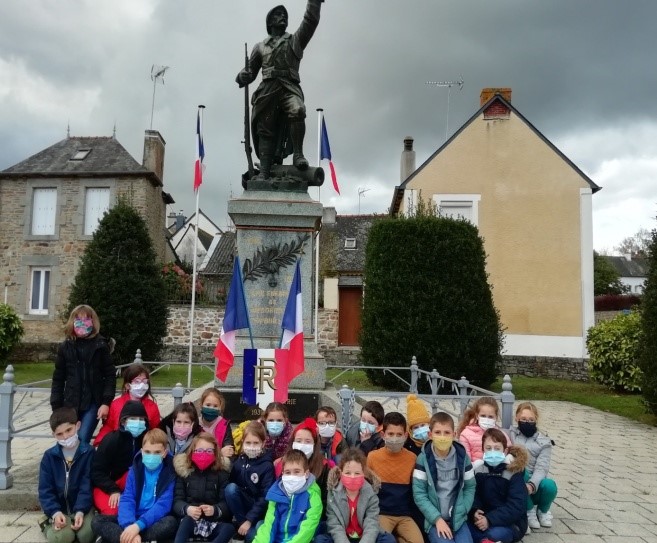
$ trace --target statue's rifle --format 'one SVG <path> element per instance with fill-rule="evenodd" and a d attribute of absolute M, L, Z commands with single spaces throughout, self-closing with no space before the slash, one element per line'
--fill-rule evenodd
<path fill-rule="evenodd" d="M 247 157 L 249 177 L 251 179 L 254 175 L 254 167 L 252 157 L 250 122 L 249 99 L 249 86 L 247 82 L 244 87 L 245 99 L 244 128 L 244 138 L 245 150 Z M 249 73 L 249 62 L 247 45 L 245 42 L 245 71 Z"/>

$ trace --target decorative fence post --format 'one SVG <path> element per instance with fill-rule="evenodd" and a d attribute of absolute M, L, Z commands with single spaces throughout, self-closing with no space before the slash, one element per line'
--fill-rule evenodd
<path fill-rule="evenodd" d="M 502 424 L 503 428 L 511 428 L 513 420 L 513 409 L 515 400 L 515 396 L 512 391 L 512 385 L 510 376 L 507 373 L 503 378 L 501 397 L 502 409 Z"/>
<path fill-rule="evenodd" d="M 142 354 L 140 349 L 137 349 L 136 353 L 135 358 L 133 361 L 133 363 L 137 364 L 141 364 L 142 362 Z"/>
<path fill-rule="evenodd" d="M 440 377 L 439 372 L 435 369 L 433 369 L 430 374 L 429 379 L 432 397 L 432 408 L 435 413 L 438 409 L 439 402 L 437 398 L 438 392 L 438 385 Z"/>
<path fill-rule="evenodd" d="M 418 366 L 416 356 L 413 355 L 410 368 L 411 374 L 411 380 L 410 393 L 414 394 L 418 394 L 418 385 L 417 387 L 418 379 Z"/>
<path fill-rule="evenodd" d="M 14 369 L 12 365 L 8 365 L 4 374 L 2 384 L 0 384 L 0 491 L 13 487 L 13 475 L 8 472 L 13 465 L 11 457 L 11 444 L 13 429 L 12 419 L 13 413 L 13 405 L 15 389 L 14 376 Z"/>
<path fill-rule="evenodd" d="M 467 408 L 469 401 L 469 396 L 468 391 L 469 381 L 463 375 L 458 382 L 459 393 L 460 399 L 459 398 L 460 403 L 461 415 L 462 416 L 464 412 Z"/>
<path fill-rule="evenodd" d="M 181 383 L 178 382 L 172 389 L 173 403 L 174 408 L 181 404 L 185 393 L 185 390 Z"/>
<path fill-rule="evenodd" d="M 352 412 L 353 406 L 355 402 L 355 390 L 350 388 L 345 383 L 338 391 L 338 396 L 340 400 L 342 420 L 340 425 L 345 436 L 351 424 Z"/>

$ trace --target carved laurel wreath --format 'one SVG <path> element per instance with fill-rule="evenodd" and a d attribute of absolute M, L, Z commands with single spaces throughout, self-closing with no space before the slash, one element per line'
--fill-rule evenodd
<path fill-rule="evenodd" d="M 283 244 L 279 243 L 270 247 L 263 246 L 257 249 L 253 256 L 253 259 L 245 259 L 242 270 L 243 274 L 243 281 L 249 280 L 256 281 L 257 279 L 270 274 L 277 274 L 281 268 L 284 268 L 294 264 L 298 256 L 303 253 L 303 247 L 306 241 L 310 238 L 310 234 L 299 235 L 297 240 Z"/>

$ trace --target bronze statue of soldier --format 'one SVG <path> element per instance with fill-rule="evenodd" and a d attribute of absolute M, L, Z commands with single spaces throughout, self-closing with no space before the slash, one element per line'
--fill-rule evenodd
<path fill-rule="evenodd" d="M 297 30 L 292 35 L 286 32 L 288 24 L 288 13 L 285 7 L 281 5 L 275 7 L 267 14 L 266 23 L 268 37 L 254 46 L 247 66 L 237 74 L 236 81 L 241 88 L 254 81 L 259 71 L 262 70 L 262 80 L 252 97 L 251 133 L 256 154 L 260 161 L 260 178 L 264 180 L 270 179 L 273 165 L 280 164 L 287 155 L 292 154 L 294 167 L 301 171 L 308 170 L 309 164 L 303 153 L 303 142 L 305 134 L 305 120 L 306 114 L 303 92 L 300 85 L 299 68 L 303 53 L 319 23 L 321 4 L 324 0 L 308 0 L 302 22 Z"/>

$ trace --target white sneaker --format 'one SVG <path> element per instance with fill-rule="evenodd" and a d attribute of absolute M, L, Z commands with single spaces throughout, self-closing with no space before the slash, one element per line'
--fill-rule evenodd
<path fill-rule="evenodd" d="M 528 526 L 532 529 L 538 529 L 541 527 L 541 523 L 539 521 L 537 517 L 537 507 L 535 507 L 528 511 L 527 512 Z"/>
<path fill-rule="evenodd" d="M 551 512 L 549 511 L 544 513 L 539 510 L 537 513 L 537 517 L 541 527 L 552 527 L 552 521 L 553 517 Z"/>
<path fill-rule="evenodd" d="M 530 527 L 528 526 L 526 531 L 525 534 L 526 535 L 531 535 L 532 531 Z"/>

